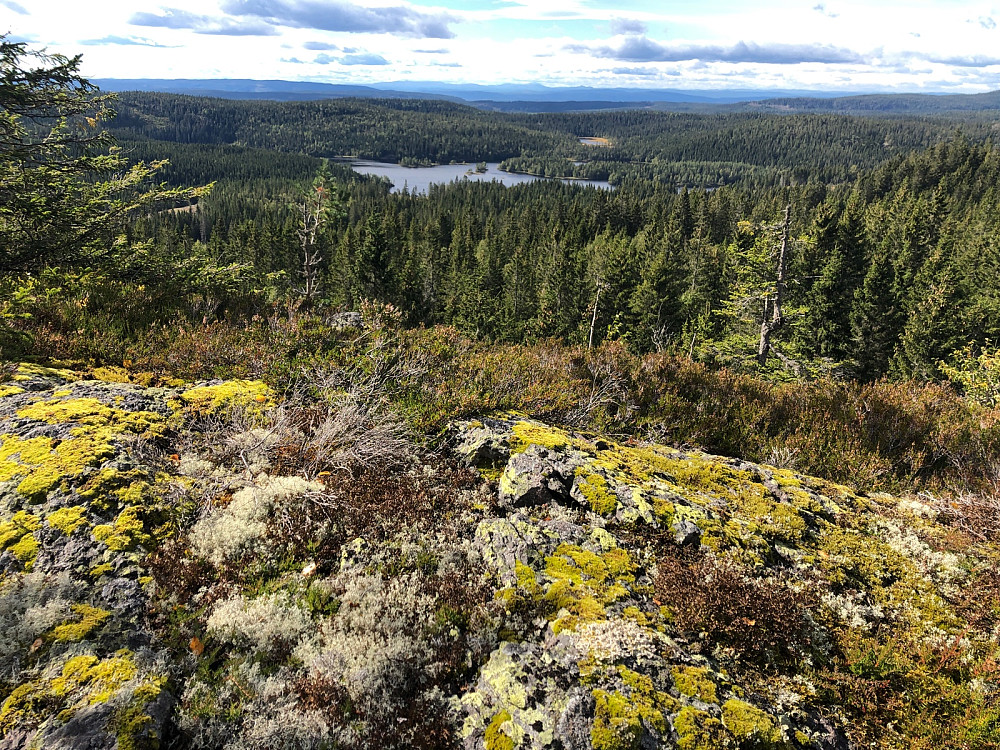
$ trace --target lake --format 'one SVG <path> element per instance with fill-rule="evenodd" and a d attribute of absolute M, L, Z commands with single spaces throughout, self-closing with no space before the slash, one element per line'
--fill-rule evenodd
<path fill-rule="evenodd" d="M 351 165 L 356 173 L 385 177 L 392 183 L 391 192 L 399 192 L 405 188 L 411 192 L 427 193 L 430 184 L 446 184 L 463 179 L 482 181 L 496 181 L 508 186 L 522 184 L 550 178 L 500 171 L 497 163 L 488 163 L 486 173 L 475 173 L 475 164 L 453 164 L 428 167 L 404 167 L 396 164 L 368 161 L 354 161 Z M 591 180 L 564 180 L 568 184 L 596 187 L 603 189 L 614 189 L 608 182 Z"/>

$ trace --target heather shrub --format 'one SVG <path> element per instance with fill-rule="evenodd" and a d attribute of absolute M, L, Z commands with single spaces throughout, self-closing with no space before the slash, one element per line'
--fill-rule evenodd
<path fill-rule="evenodd" d="M 400 537 L 422 533 L 446 531 L 460 513 L 467 509 L 483 490 L 474 471 L 443 463 L 432 470 L 429 464 L 420 464 L 410 471 L 373 468 L 352 474 L 342 472 L 323 477 L 323 491 L 304 495 L 299 502 L 286 504 L 272 517 L 268 537 L 275 546 L 296 559 L 303 559 L 303 552 L 308 546 L 322 573 L 335 572 L 330 566 L 339 563 L 343 546 L 361 537 L 370 546 L 396 542 Z"/>
<path fill-rule="evenodd" d="M 654 582 L 657 597 L 670 608 L 675 626 L 690 637 L 701 638 L 720 645 L 737 661 L 749 666 L 771 668 L 795 666 L 813 650 L 813 632 L 815 628 L 810 612 L 816 605 L 807 591 L 796 590 L 779 578 L 757 578 L 731 561 L 720 560 L 706 554 L 682 552 L 668 547 L 657 559 L 657 576 Z"/>

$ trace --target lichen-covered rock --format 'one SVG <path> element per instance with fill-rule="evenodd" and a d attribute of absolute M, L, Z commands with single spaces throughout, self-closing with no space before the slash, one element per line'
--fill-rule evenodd
<path fill-rule="evenodd" d="M 502 507 L 509 508 L 542 505 L 553 503 L 566 504 L 575 500 L 571 491 L 574 484 L 576 468 L 580 465 L 576 455 L 554 450 L 532 444 L 528 449 L 511 457 L 499 481 L 499 500 Z"/>
<path fill-rule="evenodd" d="M 0 748 L 150 748 L 158 745 L 174 703 L 166 684 L 170 675 L 169 652 L 146 623 L 154 592 L 147 571 L 149 555 L 172 534 L 171 523 L 188 486 L 163 448 L 170 433 L 169 423 L 184 406 L 184 389 L 142 387 L 122 381 L 87 380 L 67 369 L 21 365 L 0 398 L 0 629 L 4 634 L 0 657 Z M 250 388 L 254 402 L 261 386 Z"/>
<path fill-rule="evenodd" d="M 283 404 L 263 384 L 236 380 L 154 387 L 123 368 L 99 368 L 89 380 L 64 369 L 23 366 L 0 392 L 0 748 L 227 748 L 561 750 L 846 750 L 852 747 L 1000 747 L 999 584 L 994 572 L 1000 550 L 948 528 L 929 498 L 866 497 L 818 478 L 694 451 L 577 434 L 508 413 L 454 424 L 445 435 L 455 459 L 409 444 L 393 465 L 322 465 L 312 430 L 319 410 L 314 402 Z M 357 420 L 359 411 L 332 414 L 329 398 L 321 406 L 328 419 Z M 354 423 L 339 434 L 364 442 L 367 427 Z"/>

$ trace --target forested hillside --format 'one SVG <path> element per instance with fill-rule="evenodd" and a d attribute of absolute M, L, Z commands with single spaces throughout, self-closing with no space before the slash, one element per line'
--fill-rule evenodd
<path fill-rule="evenodd" d="M 997 337 L 996 297 L 990 282 L 1000 263 L 993 246 L 998 155 L 992 145 L 959 137 L 890 161 L 849 183 L 828 185 L 815 180 L 786 187 L 727 186 L 710 192 L 680 190 L 656 181 L 631 180 L 612 193 L 546 182 L 510 189 L 495 184 L 460 184 L 436 188 L 428 195 L 390 194 L 384 184 L 357 177 L 339 164 L 325 179 L 338 191 L 337 208 L 319 237 L 323 250 L 321 296 L 325 303 L 350 309 L 367 297 L 393 302 L 411 325 L 444 323 L 492 340 L 521 341 L 551 336 L 577 342 L 606 339 L 621 339 L 636 351 L 679 350 L 705 361 L 738 365 L 753 354 L 764 301 L 774 286 L 778 225 L 785 205 L 792 205 L 785 324 L 775 348 L 797 372 L 837 370 L 865 380 L 887 374 L 938 378 L 952 353 L 966 344 L 982 347 Z M 179 183 L 220 182 L 197 210 L 142 219 L 132 229 L 136 236 L 154 237 L 160 257 L 200 255 L 246 264 L 246 288 L 292 289 L 301 264 L 294 182 L 310 182 L 318 160 L 235 146 L 165 145 L 137 141 L 131 153 L 151 157 L 157 149 L 172 159 L 163 175 Z M 215 299 L 220 313 L 251 303 L 247 297 Z"/>
<path fill-rule="evenodd" d="M 779 116 L 754 114 L 695 115 L 631 110 L 572 114 L 501 114 L 441 101 L 358 99 L 289 103 L 236 101 L 144 92 L 123 93 L 118 116 L 109 127 L 121 139 L 145 138 L 176 143 L 231 144 L 325 157 L 350 156 L 410 164 L 511 160 L 508 166 L 535 173 L 568 176 L 665 181 L 688 186 L 715 186 L 736 182 L 779 184 L 780 180 L 841 182 L 854 179 L 862 170 L 952 137 L 958 128 L 977 141 L 990 134 L 992 123 L 972 117 L 964 122 L 946 118 L 870 118 L 818 115 Z M 578 144 L 578 136 L 606 137 L 612 147 L 596 149 Z"/>

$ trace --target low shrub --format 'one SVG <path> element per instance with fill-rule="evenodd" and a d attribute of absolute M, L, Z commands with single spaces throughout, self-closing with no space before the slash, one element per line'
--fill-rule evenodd
<path fill-rule="evenodd" d="M 736 661 L 752 667 L 774 669 L 796 665 L 813 650 L 813 625 L 810 612 L 816 605 L 808 592 L 796 590 L 779 578 L 757 578 L 734 563 L 698 553 L 667 547 L 657 558 L 657 576 L 654 582 L 657 598 L 669 608 L 676 628 L 689 637 L 720 645 L 731 653 Z"/>

